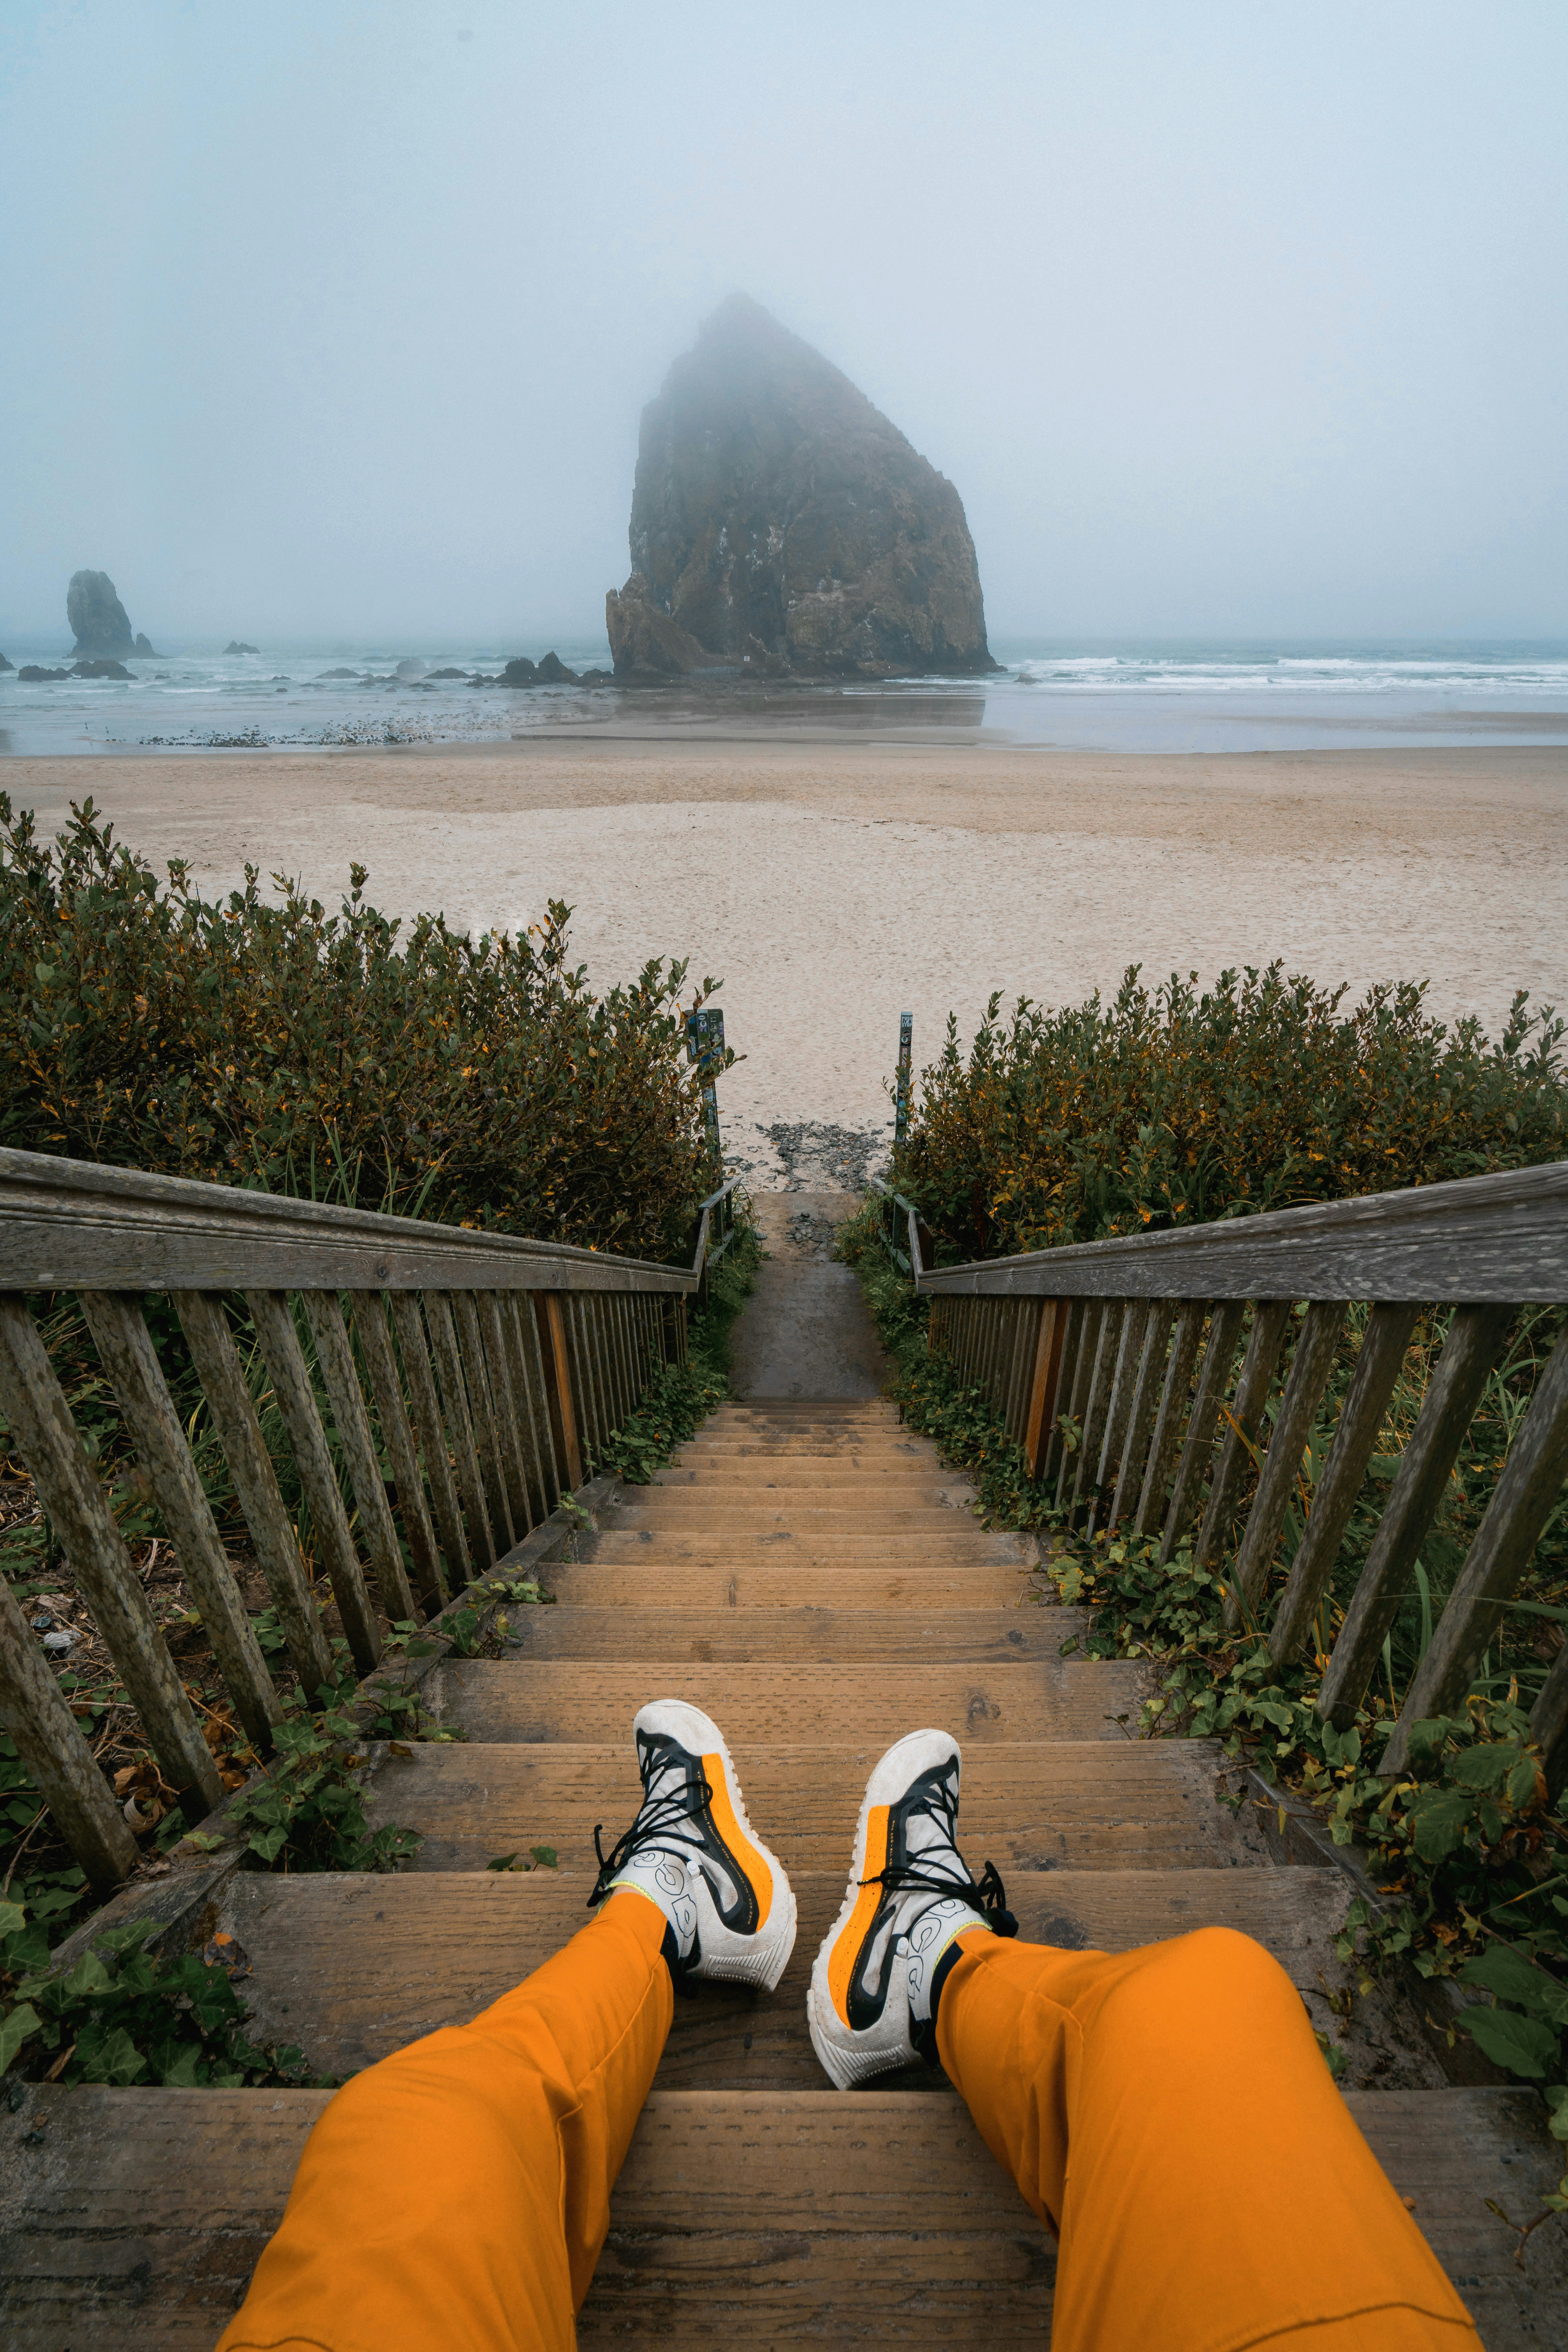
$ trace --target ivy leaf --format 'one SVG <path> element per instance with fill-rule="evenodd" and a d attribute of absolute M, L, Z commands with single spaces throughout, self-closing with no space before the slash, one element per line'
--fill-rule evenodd
<path fill-rule="evenodd" d="M 22 2045 L 41 2029 L 42 2021 L 30 2002 L 17 2003 L 0 2022 L 0 2074 L 7 2072 Z"/>
<path fill-rule="evenodd" d="M 1420 1860 L 1434 1865 L 1447 1859 L 1459 1843 L 1472 1813 L 1471 1799 L 1462 1791 L 1446 1791 L 1427 1798 L 1412 1808 L 1411 1817 L 1414 1846 Z"/>
<path fill-rule="evenodd" d="M 110 2032 L 89 2026 L 78 2036 L 77 2053 L 84 2081 L 122 2086 L 132 2084 L 147 2071 L 147 2062 L 137 2050 L 128 2032 L 121 2027 Z"/>
<path fill-rule="evenodd" d="M 1462 1981 L 1483 1989 L 1535 2016 L 1552 2017 L 1562 1990 L 1556 1980 L 1513 1947 L 1495 1942 L 1483 1952 L 1468 1959 L 1458 1972 Z"/>
<path fill-rule="evenodd" d="M 23 1928 L 26 1918 L 26 1907 L 20 1904 L 5 1900 L 0 1902 L 0 1940 L 6 1937 Z"/>
<path fill-rule="evenodd" d="M 1458 2022 L 1468 2032 L 1486 2056 L 1510 2072 L 1533 2080 L 1544 2079 L 1558 2059 L 1558 2036 L 1550 2027 L 1518 2011 L 1479 2005 L 1467 2010 Z"/>
<path fill-rule="evenodd" d="M 1450 1768 L 1450 1777 L 1458 1786 L 1494 1793 L 1501 1789 L 1520 1759 L 1520 1751 L 1514 1744 L 1489 1742 L 1468 1749 L 1455 1759 Z"/>

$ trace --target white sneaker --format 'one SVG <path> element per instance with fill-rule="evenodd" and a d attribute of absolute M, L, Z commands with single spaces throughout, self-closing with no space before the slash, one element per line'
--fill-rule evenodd
<path fill-rule="evenodd" d="M 904 1737 L 882 1757 L 870 1776 L 858 1824 L 848 1887 L 839 1916 L 815 1959 L 807 2000 L 810 2034 L 819 2060 L 837 2087 L 844 2090 L 922 2057 L 936 2064 L 934 2008 L 945 1960 L 959 1936 L 972 1928 L 1016 1936 L 1016 1922 L 1005 1908 L 1003 1884 L 990 1862 L 977 1884 L 953 1842 L 962 1769 L 959 1744 L 944 1732 L 927 1728 Z"/>
<path fill-rule="evenodd" d="M 674 1944 L 672 1973 L 774 1990 L 789 1959 L 796 1932 L 796 1902 L 782 1865 L 751 1829 L 731 1754 L 715 1723 L 694 1706 L 665 1700 L 641 1708 L 633 1724 L 645 1800 L 632 1825 L 606 1858 L 595 1831 L 601 1868 L 588 1905 L 593 1908 L 616 1888 L 633 1888 L 651 1899 L 665 1914 Z"/>

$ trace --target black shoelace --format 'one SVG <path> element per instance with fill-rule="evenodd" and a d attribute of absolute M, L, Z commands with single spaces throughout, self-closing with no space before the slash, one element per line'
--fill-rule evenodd
<path fill-rule="evenodd" d="M 858 1883 L 863 1885 L 880 1885 L 895 1896 L 915 1889 L 928 1891 L 937 1897 L 967 1896 L 997 1937 L 1005 1938 L 1017 1936 L 1017 1919 L 1006 1906 L 1005 1885 L 994 1864 L 987 1859 L 981 1878 L 976 1882 L 959 1857 L 962 1877 L 939 1876 L 923 1872 L 918 1864 L 890 1864 L 882 1871 Z"/>
<path fill-rule="evenodd" d="M 630 1828 L 605 1856 L 601 1841 L 602 1823 L 595 1826 L 594 1840 L 600 1868 L 586 1907 L 595 1908 L 608 1894 L 610 1882 L 639 1853 L 646 1851 L 664 1853 L 679 1861 L 689 1861 L 693 1850 L 689 1842 L 665 1843 L 681 1821 L 693 1819 L 712 1801 L 712 1784 L 700 1776 L 696 1781 L 686 1781 L 675 1791 L 657 1799 L 647 1799 Z"/>

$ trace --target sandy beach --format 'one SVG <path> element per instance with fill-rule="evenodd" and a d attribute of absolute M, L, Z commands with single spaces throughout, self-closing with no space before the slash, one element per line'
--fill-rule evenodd
<path fill-rule="evenodd" d="M 48 829 L 87 794 L 154 862 L 185 856 L 209 894 L 238 883 L 246 861 L 296 875 L 327 901 L 341 896 L 353 858 L 370 867 L 369 898 L 394 913 L 438 907 L 458 926 L 519 928 L 557 897 L 573 905 L 574 950 L 599 985 L 627 975 L 655 954 L 689 956 L 693 972 L 721 975 L 729 1042 L 747 1058 L 724 1082 L 720 1104 L 731 1159 L 764 1185 L 843 1182 L 886 1142 L 900 1011 L 913 1010 L 917 1064 L 935 1055 L 952 1009 L 966 1040 L 993 990 L 1058 1003 L 1114 988 L 1130 962 L 1154 975 L 1274 961 L 1358 992 L 1376 979 L 1429 979 L 1431 1004 L 1446 1019 L 1474 1013 L 1495 1034 L 1518 986 L 1540 1003 L 1568 1003 L 1568 749 L 1525 742 L 1515 748 L 1169 756 L 1110 754 L 861 737 L 850 741 L 739 734 L 732 740 L 562 740 L 289 753 L 23 759 L 0 761 L 0 787 Z"/>

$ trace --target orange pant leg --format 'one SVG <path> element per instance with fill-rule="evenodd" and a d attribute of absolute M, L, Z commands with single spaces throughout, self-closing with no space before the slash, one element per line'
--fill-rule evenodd
<path fill-rule="evenodd" d="M 465 2028 L 442 2030 L 359 2074 L 331 2100 L 309 2138 L 280 2227 L 262 2254 L 244 2305 L 221 2339 L 216 2352 L 571 2352 L 575 2321 L 608 2227 L 609 2198 L 668 2035 L 673 2003 L 670 1973 L 659 1953 L 666 1921 L 643 1895 L 623 1890 L 558 1954 Z"/>
<path fill-rule="evenodd" d="M 1302 2352 L 1479 2352 L 1479 2340 L 1453 2288 L 1364 2141 L 1330 2076 L 1295 1989 L 1273 1959 L 1250 1937 L 1215 1927 L 1118 1957 L 1004 1942 L 973 1931 L 939 1998 L 938 2052 L 991 2149 L 1061 2241 L 1051 2352 L 1234 2352 L 1278 2342 Z"/>

